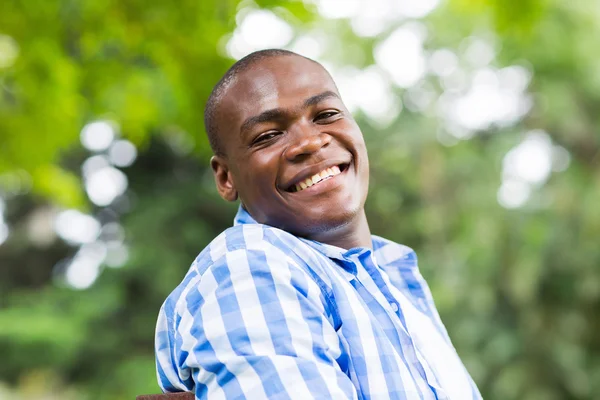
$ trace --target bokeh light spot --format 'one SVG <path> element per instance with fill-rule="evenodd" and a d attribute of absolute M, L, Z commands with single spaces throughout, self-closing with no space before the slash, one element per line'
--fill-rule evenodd
<path fill-rule="evenodd" d="M 64 277 L 68 285 L 75 289 L 81 290 L 89 288 L 96 280 L 100 273 L 100 268 L 106 256 L 107 251 L 105 245 L 98 242 L 83 245 L 69 263 L 65 271 Z"/>
<path fill-rule="evenodd" d="M 377 66 L 371 66 L 357 75 L 353 81 L 348 86 L 352 88 L 351 96 L 353 100 L 368 117 L 372 122 L 380 127 L 384 127 L 389 125 L 396 118 L 400 111 L 400 103 L 396 96 L 391 92 L 389 82 Z"/>
<path fill-rule="evenodd" d="M 439 0 L 398 0 L 397 6 L 401 14 L 409 18 L 420 18 L 424 17 L 433 11 L 439 4 Z"/>
<path fill-rule="evenodd" d="M 353 31 L 357 36 L 366 37 L 373 37 L 382 33 L 397 16 L 396 10 L 393 3 L 394 0 L 371 0 L 368 2 L 362 1 L 360 11 L 351 18 L 351 26 Z"/>
<path fill-rule="evenodd" d="M 226 46 L 227 51 L 232 58 L 239 59 L 254 51 L 270 48 L 279 48 L 284 47 L 290 42 L 293 37 L 293 29 L 289 24 L 270 11 L 256 9 L 252 10 L 242 9 L 239 13 L 246 13 Z"/>
<path fill-rule="evenodd" d="M 507 179 L 517 179 L 532 184 L 539 185 L 544 183 L 548 178 L 551 172 L 552 166 L 552 142 L 549 136 L 543 131 L 538 130 L 528 133 L 525 139 L 517 146 L 509 151 L 505 156 L 503 162 L 503 176 Z"/>
<path fill-rule="evenodd" d="M 107 121 L 96 121 L 85 125 L 81 132 L 81 144 L 87 149 L 91 151 L 102 151 L 108 148 L 112 142 L 116 134 L 114 124 Z"/>
<path fill-rule="evenodd" d="M 108 266 L 112 268 L 119 268 L 124 266 L 127 262 L 129 258 L 129 251 L 128 247 L 123 244 L 120 244 L 115 246 L 108 246 L 107 253 L 104 263 Z"/>
<path fill-rule="evenodd" d="M 498 71 L 488 68 L 483 68 L 476 71 L 472 78 L 471 86 L 464 94 L 459 92 L 452 94 L 448 93 L 440 99 L 440 110 L 445 119 L 469 130 L 487 130 L 493 125 L 502 126 L 509 126 L 519 120 L 531 109 L 532 101 L 530 96 L 517 88 L 523 87 L 522 85 L 502 86 L 504 82 L 499 78 Z"/>
<path fill-rule="evenodd" d="M 483 67 L 489 65 L 495 58 L 496 52 L 491 42 L 480 37 L 473 36 L 468 38 L 463 41 L 463 45 L 465 48 L 464 56 L 466 61 L 475 67 Z"/>
<path fill-rule="evenodd" d="M 392 80 L 397 86 L 406 88 L 414 85 L 423 77 L 426 67 L 426 62 L 422 46 L 422 40 L 421 33 L 414 29 L 414 25 L 407 25 L 397 29 L 387 38 L 375 48 L 374 53 L 375 59 L 378 65 L 391 75 Z"/>
<path fill-rule="evenodd" d="M 87 158 L 82 164 L 81 168 L 83 177 L 87 178 L 96 172 L 102 169 L 110 166 L 110 163 L 108 159 L 105 155 L 94 155 Z"/>
<path fill-rule="evenodd" d="M 90 174 L 85 182 L 85 186 L 88 196 L 93 203 L 99 206 L 106 206 L 112 203 L 115 199 L 126 191 L 128 185 L 128 181 L 126 175 L 117 169 L 112 167 L 105 167 Z"/>
<path fill-rule="evenodd" d="M 57 215 L 54 224 L 54 228 L 57 234 L 63 239 L 72 243 L 90 243 L 96 240 L 100 232 L 100 222 L 93 217 L 82 213 L 76 210 L 65 210 Z"/>
<path fill-rule="evenodd" d="M 1 245 L 8 239 L 9 235 L 9 229 L 5 222 L 0 220 L 0 245 Z"/>
<path fill-rule="evenodd" d="M 429 59 L 429 69 L 436 75 L 442 77 L 450 76 L 458 67 L 458 58 L 455 53 L 448 49 L 440 49 L 433 52 Z"/>
<path fill-rule="evenodd" d="M 16 41 L 11 37 L 7 35 L 0 34 L 0 68 L 7 68 L 13 65 L 18 56 L 19 52 L 19 47 Z"/>
<path fill-rule="evenodd" d="M 318 39 L 310 35 L 302 35 L 297 38 L 289 48 L 289 50 L 306 57 L 313 59 L 318 59 L 321 55 L 323 51 L 323 42 L 326 38 L 320 38 Z"/>
<path fill-rule="evenodd" d="M 508 209 L 515 209 L 523 206 L 530 197 L 531 191 L 529 184 L 518 180 L 505 180 L 499 189 L 497 195 L 497 199 L 500 205 Z"/>
<path fill-rule="evenodd" d="M 349 18 L 358 14 L 361 10 L 361 0 L 313 0 L 307 2 L 316 4 L 318 12 L 320 15 L 328 19 L 332 19 Z"/>
<path fill-rule="evenodd" d="M 57 236 L 57 233 L 55 229 L 55 224 L 58 213 L 57 209 L 50 206 L 40 207 L 32 211 L 27 218 L 27 223 L 26 228 L 28 237 L 35 246 L 42 247 L 46 247 L 53 243 Z"/>
<path fill-rule="evenodd" d="M 137 150 L 134 144 L 127 140 L 116 140 L 111 146 L 108 153 L 109 159 L 112 164 L 119 167 L 127 167 L 133 164 L 137 156 Z"/>

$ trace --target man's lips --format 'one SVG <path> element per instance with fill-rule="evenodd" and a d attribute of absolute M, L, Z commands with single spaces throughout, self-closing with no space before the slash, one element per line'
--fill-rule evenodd
<path fill-rule="evenodd" d="M 310 180 L 319 182 L 324 179 L 328 179 L 329 176 L 322 178 L 318 176 L 322 173 L 326 175 L 337 175 L 347 169 L 349 162 L 345 162 L 329 160 L 324 162 L 307 167 L 298 172 L 286 185 L 282 185 L 287 192 L 296 192 L 299 185 L 306 186 L 307 180 Z M 333 174 L 331 173 L 333 169 Z"/>

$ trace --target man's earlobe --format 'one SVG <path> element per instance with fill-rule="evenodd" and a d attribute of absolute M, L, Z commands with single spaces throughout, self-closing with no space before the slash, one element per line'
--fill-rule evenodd
<path fill-rule="evenodd" d="M 217 189 L 221 197 L 227 201 L 237 201 L 238 195 L 230 170 L 224 157 L 216 155 L 211 158 L 210 162 L 213 172 Z"/>

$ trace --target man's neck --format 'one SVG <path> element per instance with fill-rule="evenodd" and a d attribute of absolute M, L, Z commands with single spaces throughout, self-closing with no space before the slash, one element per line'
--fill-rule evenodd
<path fill-rule="evenodd" d="M 372 248 L 372 239 L 365 212 L 362 210 L 353 221 L 337 229 L 324 232 L 314 235 L 311 239 L 327 244 L 342 248 L 346 250 L 357 247 L 361 247 Z"/>

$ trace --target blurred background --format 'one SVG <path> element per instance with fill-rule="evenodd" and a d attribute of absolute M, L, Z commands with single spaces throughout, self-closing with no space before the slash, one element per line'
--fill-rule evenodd
<path fill-rule="evenodd" d="M 285 47 L 322 62 L 336 79 L 346 103 L 362 127 L 370 152 L 372 182 L 367 206 L 372 232 L 414 248 L 453 342 L 486 399 L 560 400 L 597 398 L 600 391 L 600 89 L 600 5 L 599 1 L 495 0 L 181 0 L 177 2 L 96 0 L 2 0 L 0 4 L 0 399 L 133 399 L 136 394 L 158 392 L 154 369 L 153 336 L 158 307 L 179 282 L 194 258 L 213 237 L 230 225 L 237 207 L 218 198 L 208 164 L 210 152 L 203 125 L 203 107 L 213 85 L 235 60 L 260 48 Z"/>

